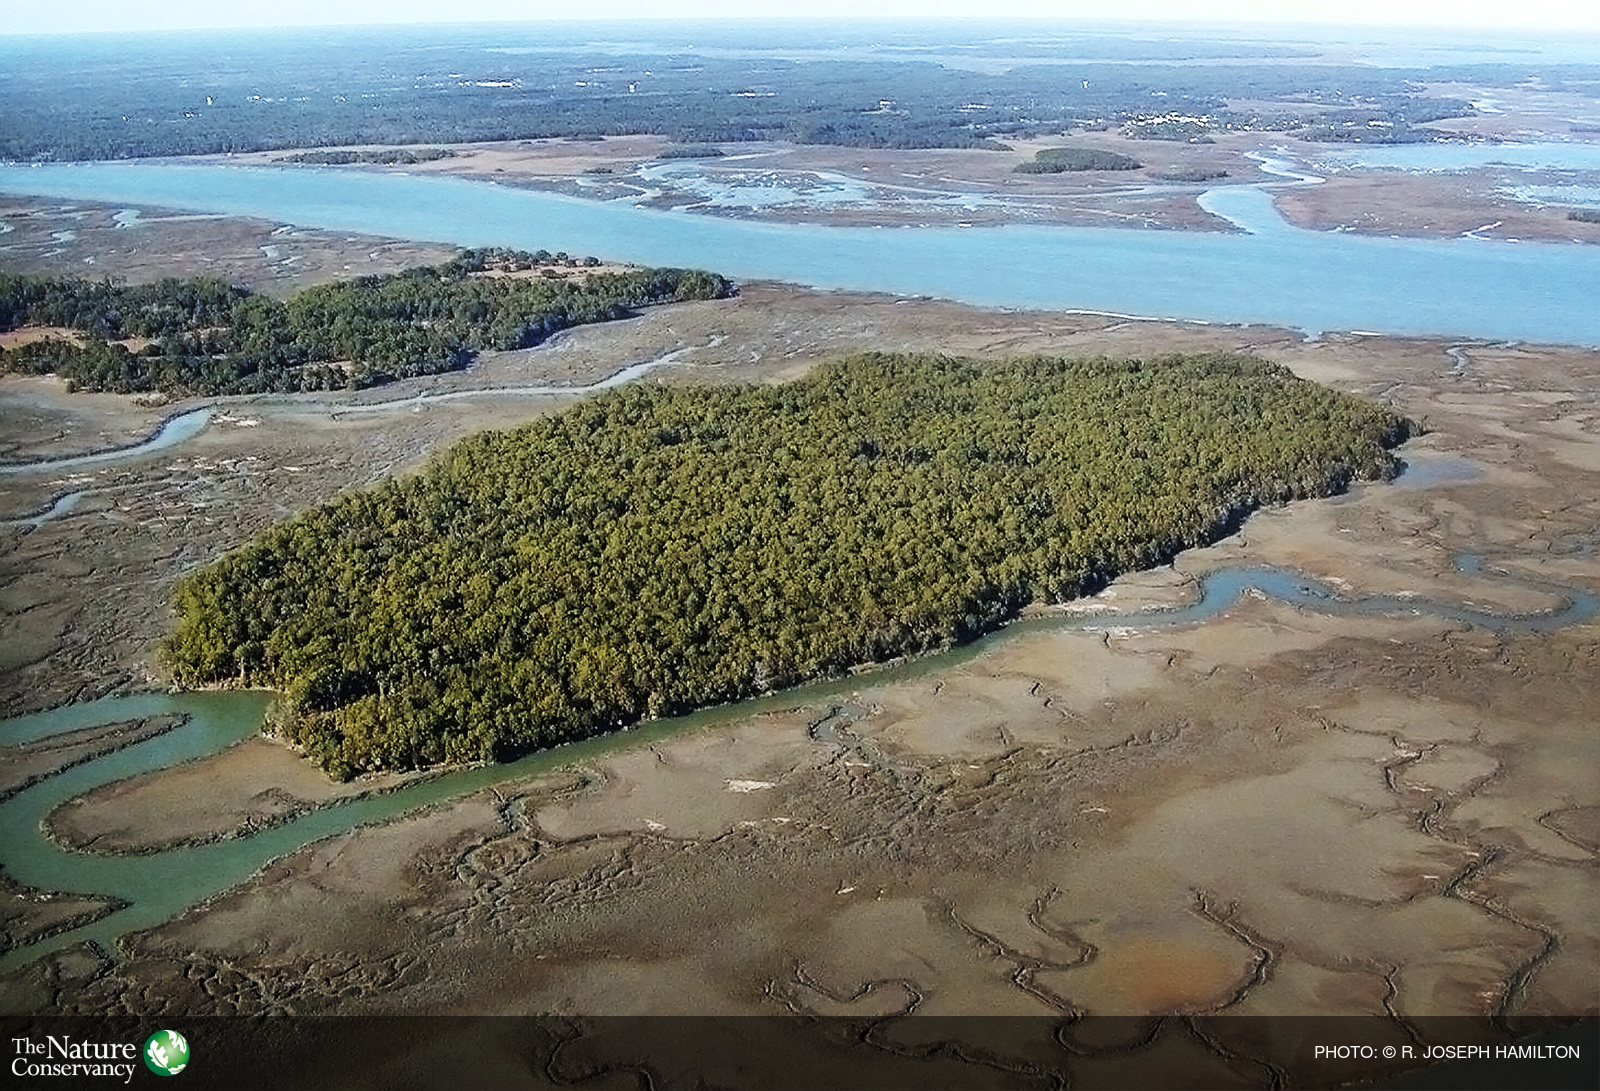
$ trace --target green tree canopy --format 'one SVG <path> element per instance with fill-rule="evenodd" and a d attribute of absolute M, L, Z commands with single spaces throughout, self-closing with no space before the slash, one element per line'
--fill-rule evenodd
<path fill-rule="evenodd" d="M 566 255 L 485 249 L 466 251 L 447 263 L 305 288 L 285 302 L 210 278 L 162 280 L 137 287 L 73 277 L 31 277 L 0 274 L 0 331 L 25 326 L 63 327 L 75 333 L 0 351 L 0 372 L 57 373 L 82 389 L 130 393 L 158 390 L 173 394 L 231 394 L 358 387 L 465 367 L 479 351 L 529 347 L 570 326 L 624 318 L 640 307 L 683 300 L 721 298 L 733 290 L 723 277 L 695 270 L 655 269 L 549 277 L 527 275 L 582 264 Z M 148 341 L 136 350 L 118 342 L 131 337 Z"/>
<path fill-rule="evenodd" d="M 181 583 L 167 658 L 182 685 L 239 681 L 285 692 L 284 732 L 333 773 L 499 758 L 973 637 L 994 628 L 1029 602 L 1067 599 L 1208 540 L 1256 505 L 1339 491 L 1353 479 L 1393 473 L 1389 447 L 1406 437 L 1409 423 L 1384 409 L 1310 383 L 1269 362 L 1223 354 L 1143 360 L 1029 358 L 990 364 L 944 357 L 869 354 L 830 364 L 787 386 L 685 389 L 643 384 L 620 389 L 520 429 L 475 435 L 440 455 L 425 472 L 342 497 L 280 526 Z"/>

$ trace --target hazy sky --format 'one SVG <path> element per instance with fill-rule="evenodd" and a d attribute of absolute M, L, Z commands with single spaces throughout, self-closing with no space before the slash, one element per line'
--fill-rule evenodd
<path fill-rule="evenodd" d="M 442 22 L 567 18 L 632 18 L 758 16 L 773 17 L 869 17 L 874 16 L 1108 18 L 1135 19 L 1325 23 L 1459 27 L 1561 28 L 1600 31 L 1600 5 L 1588 0 L 1361 0 L 1121 0 L 1111 5 L 1102 0 L 695 0 L 419 0 L 0 0 L 0 32 L 25 33 L 353 23 Z"/>

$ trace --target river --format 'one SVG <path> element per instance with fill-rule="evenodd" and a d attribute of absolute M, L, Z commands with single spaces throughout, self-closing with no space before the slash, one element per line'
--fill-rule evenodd
<path fill-rule="evenodd" d="M 1380 238 L 1293 228 L 1278 215 L 1263 191 L 1236 186 L 1209 192 L 1210 207 L 1248 229 L 1234 233 L 1045 226 L 864 228 L 764 222 L 641 208 L 448 177 L 348 170 L 242 167 L 218 161 L 0 165 L 0 193 L 259 217 L 272 221 L 413 240 L 570 251 L 643 264 L 704 267 L 733 277 L 772 279 L 819 287 L 939 297 L 986 306 L 1085 310 L 1209 322 L 1270 324 L 1314 332 L 1347 330 L 1600 346 L 1600 247 L 1476 239 Z"/>

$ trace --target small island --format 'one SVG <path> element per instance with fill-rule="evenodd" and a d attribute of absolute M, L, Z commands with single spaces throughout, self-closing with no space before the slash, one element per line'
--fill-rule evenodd
<path fill-rule="evenodd" d="M 1126 171 L 1140 169 L 1143 165 L 1139 160 L 1121 153 L 1103 149 L 1076 147 L 1049 147 L 1037 151 L 1033 160 L 1022 162 L 1012 169 L 1014 173 L 1033 174 L 1054 174 L 1087 171 Z"/>
<path fill-rule="evenodd" d="M 1342 491 L 1353 479 L 1392 476 L 1411 423 L 1385 409 L 1313 384 L 1261 359 L 1214 353 L 1146 360 L 1030 358 L 993 362 L 935 356 L 867 354 L 836 361 L 789 385 L 706 388 L 627 386 L 516 430 L 478 434 L 441 453 L 426 471 L 342 497 L 281 525 L 179 584 L 166 656 L 179 685 L 263 685 L 284 693 L 272 727 L 334 776 L 513 757 L 540 748 L 972 639 L 996 628 L 1031 603 L 1067 600 L 1219 536 L 1256 506 Z"/>

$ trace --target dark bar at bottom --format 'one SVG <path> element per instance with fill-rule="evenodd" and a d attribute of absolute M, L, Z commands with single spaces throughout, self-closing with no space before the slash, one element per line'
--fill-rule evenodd
<path fill-rule="evenodd" d="M 911 1016 L 891 1018 L 734 1017 L 398 1016 L 184 1018 L 170 1015 L 147 1018 L 4 1017 L 8 1085 L 50 1088 L 160 1085 L 177 1091 L 279 1089 L 473 1090 L 494 1088 L 691 1089 L 928 1089 L 932 1088 L 1149 1089 L 1389 1087 L 1400 1088 L 1594 1088 L 1600 1085 L 1600 1023 L 1593 1019 L 1528 1019 L 1202 1016 L 1045 1018 Z M 187 1064 L 173 1076 L 163 1076 L 143 1055 L 152 1034 L 175 1030 L 188 1045 Z"/>

